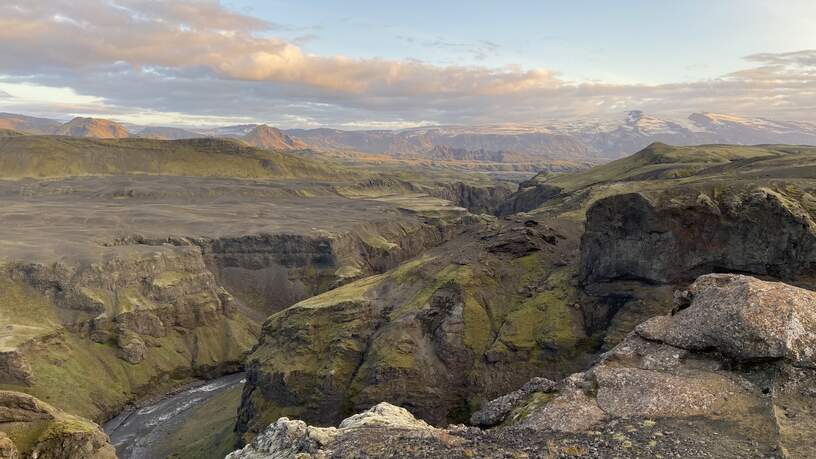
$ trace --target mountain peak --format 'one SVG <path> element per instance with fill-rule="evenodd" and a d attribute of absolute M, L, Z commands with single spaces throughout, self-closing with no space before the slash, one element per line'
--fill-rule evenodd
<path fill-rule="evenodd" d="M 84 117 L 75 117 L 75 118 L 59 127 L 56 131 L 56 135 L 65 135 L 75 137 L 101 138 L 105 139 L 116 138 L 125 138 L 129 137 L 128 131 L 123 125 L 109 120 L 103 119 Z"/>
<path fill-rule="evenodd" d="M 626 122 L 628 124 L 635 124 L 639 121 L 644 117 L 644 112 L 640 110 L 632 110 L 634 111 L 629 111 L 627 115 Z"/>
<path fill-rule="evenodd" d="M 259 148 L 278 150 L 296 150 L 306 148 L 306 144 L 300 140 L 292 137 L 284 133 L 276 128 L 264 124 L 258 125 L 254 128 L 241 139 L 249 145 Z"/>

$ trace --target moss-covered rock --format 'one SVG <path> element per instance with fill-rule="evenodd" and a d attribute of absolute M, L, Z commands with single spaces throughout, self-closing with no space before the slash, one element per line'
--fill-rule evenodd
<path fill-rule="evenodd" d="M 30 393 L 66 411 L 101 421 L 116 413 L 134 398 L 159 392 L 195 376 L 207 377 L 238 370 L 243 356 L 253 344 L 256 332 L 253 325 L 237 315 L 231 296 L 215 282 L 213 274 L 207 270 L 198 248 L 163 246 L 151 251 L 122 251 L 120 255 L 98 264 L 83 265 L 66 262 L 49 265 L 14 263 L 6 264 L 0 277 L 0 316 L 5 324 L 0 332 L 0 388 Z"/>
<path fill-rule="evenodd" d="M 0 391 L 0 457 L 13 459 L 19 457 L 58 459 L 115 459 L 116 455 L 107 435 L 94 423 L 86 419 L 68 414 L 26 394 L 8 391 Z"/>
<path fill-rule="evenodd" d="M 267 319 L 259 344 L 247 360 L 248 378 L 239 417 L 238 428 L 249 436 L 281 416 L 299 417 L 323 425 L 338 423 L 344 416 L 384 400 L 409 408 L 421 418 L 437 424 L 466 421 L 481 400 L 512 390 L 534 375 L 544 374 L 559 378 L 584 365 L 594 349 L 593 340 L 585 334 L 579 293 L 575 288 L 575 266 L 562 264 L 566 256 L 577 254 L 574 225 L 553 228 L 540 222 L 505 222 L 498 228 L 469 233 L 383 274 L 366 278 L 303 301 Z M 518 239 L 504 225 L 516 225 L 525 237 Z"/>

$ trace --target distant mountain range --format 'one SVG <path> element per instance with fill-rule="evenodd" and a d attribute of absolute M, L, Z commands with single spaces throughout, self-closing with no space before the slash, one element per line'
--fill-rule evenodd
<path fill-rule="evenodd" d="M 599 160 L 614 159 L 634 153 L 656 141 L 679 146 L 716 143 L 752 145 L 757 144 L 797 144 L 816 145 L 816 124 L 801 122 L 785 122 L 712 113 L 695 113 L 682 120 L 672 120 L 651 116 L 639 111 L 632 111 L 620 122 L 585 121 L 553 123 L 545 125 L 501 125 L 466 127 L 460 126 L 436 126 L 397 130 L 369 130 L 349 131 L 323 128 L 281 130 L 265 125 L 248 124 L 204 129 L 185 129 L 166 127 L 125 126 L 111 121 L 88 118 L 77 118 L 64 124 L 59 121 L 13 114 L 0 114 L 0 128 L 26 133 L 108 138 L 137 137 L 171 140 L 202 137 L 223 137 L 237 139 L 255 147 L 278 150 L 298 150 L 308 148 L 319 150 L 338 150 L 385 154 L 397 157 L 416 157 L 442 161 L 455 160 L 498 162 L 513 162 L 559 160 Z"/>

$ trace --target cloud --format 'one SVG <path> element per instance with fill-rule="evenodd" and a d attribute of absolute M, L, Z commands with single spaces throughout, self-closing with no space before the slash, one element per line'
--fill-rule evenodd
<path fill-rule="evenodd" d="M 552 85 L 555 80 L 551 74 L 542 70 L 520 72 L 512 70 L 459 67 L 442 68 L 413 61 L 392 61 L 380 59 L 356 59 L 340 56 L 318 56 L 307 54 L 294 44 L 260 34 L 275 29 L 269 22 L 230 12 L 214 1 L 85 0 L 63 1 L 28 0 L 20 3 L 11 2 L 0 7 L 0 53 L 6 71 L 26 72 L 54 69 L 89 71 L 94 67 L 123 62 L 135 68 L 154 67 L 186 69 L 204 68 L 218 78 L 252 81 L 264 81 L 305 86 L 330 91 L 350 93 L 374 93 L 386 95 L 425 95 L 459 93 L 496 94 Z"/>
<path fill-rule="evenodd" d="M 657 85 L 635 85 L 566 81 L 556 70 L 539 68 L 435 65 L 415 60 L 366 59 L 310 54 L 299 47 L 313 37 L 309 33 L 291 42 L 273 36 L 289 27 L 229 10 L 215 0 L 25 0 L 0 4 L 0 73 L 5 84 L 31 84 L 52 88 L 68 88 L 93 101 L 66 106 L 58 100 L 31 99 L 38 112 L 67 110 L 110 114 L 122 117 L 176 119 L 186 114 L 193 120 L 238 119 L 266 121 L 284 125 L 402 125 L 421 122 L 456 123 L 535 122 L 558 117 L 603 117 L 636 108 L 658 113 L 686 113 L 699 110 L 720 111 L 816 121 L 816 50 L 746 56 L 746 69 L 710 80 Z M 500 45 L 491 42 L 459 43 L 438 39 L 423 41 L 408 37 L 416 44 L 454 49 L 477 57 L 499 53 Z"/>

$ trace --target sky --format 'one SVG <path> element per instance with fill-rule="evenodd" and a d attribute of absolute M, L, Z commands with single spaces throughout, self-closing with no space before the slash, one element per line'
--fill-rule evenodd
<path fill-rule="evenodd" d="M 0 110 L 47 117 L 96 116 L 142 124 L 192 126 L 262 122 L 282 127 L 395 128 L 435 124 L 543 124 L 553 120 L 620 119 L 631 109 L 678 119 L 700 110 L 816 123 L 816 2 L 810 0 L 724 0 L 422 1 L 161 0 L 6 0 L 0 4 Z"/>

